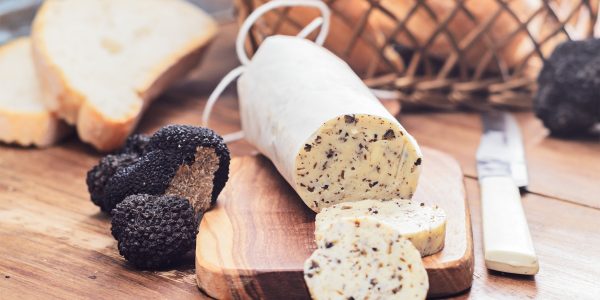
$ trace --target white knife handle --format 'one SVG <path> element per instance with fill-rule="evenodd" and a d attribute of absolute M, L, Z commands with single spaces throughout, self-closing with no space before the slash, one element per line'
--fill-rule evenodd
<path fill-rule="evenodd" d="M 532 275 L 537 273 L 539 269 L 538 260 L 534 250 L 528 226 L 522 206 L 519 190 L 511 177 L 487 177 L 480 180 L 483 230 L 484 253 L 486 268 L 509 273 Z"/>

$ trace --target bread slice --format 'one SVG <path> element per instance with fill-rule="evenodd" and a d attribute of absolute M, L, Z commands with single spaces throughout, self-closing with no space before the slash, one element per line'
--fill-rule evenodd
<path fill-rule="evenodd" d="M 76 124 L 79 137 L 103 152 L 119 148 L 134 128 L 148 103 L 176 80 L 182 77 L 198 63 L 206 46 L 217 31 L 217 25 L 206 13 L 188 2 L 181 0 L 46 0 L 35 17 L 32 32 L 34 60 L 40 77 L 46 106 L 56 112 L 70 124 Z"/>
<path fill-rule="evenodd" d="M 0 47 L 0 141 L 6 143 L 14 143 L 25 146 L 33 145 L 42 146 L 48 146 L 60 139 L 68 130 L 68 126 L 61 121 L 43 105 L 41 92 L 35 72 L 32 60 L 30 38 L 20 38 Z"/>

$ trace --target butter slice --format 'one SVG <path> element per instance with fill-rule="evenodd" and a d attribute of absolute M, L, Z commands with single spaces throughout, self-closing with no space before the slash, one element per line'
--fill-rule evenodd
<path fill-rule="evenodd" d="M 327 223 L 319 234 L 322 234 L 317 241 L 318 248 L 304 264 L 304 277 L 312 298 L 316 300 L 329 299 L 425 299 L 429 287 L 428 276 L 419 253 L 412 243 L 403 237 L 397 228 L 372 217 L 342 218 L 334 222 Z"/>
<path fill-rule="evenodd" d="M 422 256 L 432 255 L 442 250 L 444 246 L 446 226 L 446 214 L 442 209 L 436 206 L 429 206 L 422 203 L 408 200 L 398 199 L 384 201 L 380 200 L 366 200 L 355 202 L 340 203 L 324 209 L 316 216 L 316 232 L 322 232 L 328 228 L 330 223 L 342 218 L 352 217 L 371 216 L 382 222 L 388 223 L 395 228 L 416 247 Z"/>

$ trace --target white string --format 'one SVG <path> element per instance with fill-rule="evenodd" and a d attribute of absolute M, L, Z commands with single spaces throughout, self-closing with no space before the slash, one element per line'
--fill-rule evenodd
<path fill-rule="evenodd" d="M 211 94 L 208 99 L 204 111 L 202 115 L 202 127 L 209 127 L 208 122 L 210 115 L 215 104 L 219 97 L 229 84 L 238 77 L 244 72 L 245 68 L 244 66 L 239 66 L 227 73 L 223 78 L 216 87 Z"/>
<path fill-rule="evenodd" d="M 228 143 L 240 140 L 244 138 L 244 132 L 242 131 L 232 133 L 223 135 L 223 137 L 224 143 Z"/>
<path fill-rule="evenodd" d="M 400 99 L 400 92 L 394 90 L 390 90 L 380 89 L 370 88 L 370 91 L 381 101 L 394 101 Z"/>
<path fill-rule="evenodd" d="M 245 66 L 239 66 L 227 73 L 223 78 L 209 97 L 202 116 L 202 126 L 208 128 L 208 121 L 213 108 L 216 102 L 219 98 L 222 93 L 227 87 L 227 86 L 241 75 L 245 70 Z M 224 143 L 227 143 L 239 140 L 244 138 L 244 134 L 242 130 L 234 133 L 227 134 L 223 136 Z"/>
<path fill-rule="evenodd" d="M 330 18 L 330 11 L 327 5 L 319 0 L 279 0 L 265 3 L 252 12 L 243 23 L 236 39 L 236 50 L 238 58 L 242 64 L 229 72 L 219 83 L 209 97 L 202 116 L 202 127 L 208 127 L 208 122 L 213 108 L 222 93 L 227 87 L 231 83 L 244 73 L 245 67 L 250 61 L 244 49 L 244 44 L 249 30 L 256 21 L 265 13 L 273 9 L 281 7 L 296 6 L 315 7 L 320 10 L 322 16 L 317 18 L 310 23 L 298 33 L 297 37 L 301 38 L 305 38 L 320 26 L 322 27 L 315 41 L 316 44 L 322 46 L 328 34 Z M 244 138 L 243 130 L 222 136 L 225 143 L 227 143 L 239 140 Z"/>
<path fill-rule="evenodd" d="M 323 19 L 322 17 L 318 17 L 310 23 L 296 35 L 300 38 L 305 38 L 309 35 L 320 26 L 323 24 Z"/>
<path fill-rule="evenodd" d="M 236 50 L 238 58 L 243 65 L 247 65 L 250 61 L 245 50 L 244 45 L 248 33 L 253 24 L 263 15 L 267 12 L 276 8 L 293 6 L 312 7 L 318 8 L 320 10 L 322 19 L 321 30 L 315 41 L 316 44 L 322 46 L 328 34 L 330 22 L 330 11 L 328 6 L 320 0 L 279 0 L 265 3 L 252 12 L 243 23 L 238 34 L 236 41 Z M 316 20 L 312 22 L 304 29 L 299 33 L 304 34 L 306 29 L 310 27 L 311 29 L 309 33 L 313 31 L 316 28 L 314 24 Z"/>

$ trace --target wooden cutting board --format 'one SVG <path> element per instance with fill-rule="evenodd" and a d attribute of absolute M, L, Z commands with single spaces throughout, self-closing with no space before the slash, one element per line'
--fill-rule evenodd
<path fill-rule="evenodd" d="M 264 156 L 247 156 L 233 159 L 230 170 L 230 180 L 218 199 L 217 206 L 205 214 L 201 223 L 197 240 L 196 259 L 196 272 L 198 285 L 206 294 L 217 299 L 310 299 L 309 294 L 303 279 L 303 264 L 316 247 L 314 241 L 314 225 L 315 213 L 308 209 L 293 190 L 278 173 L 273 165 Z M 441 253 L 424 258 L 424 263 L 428 272 L 430 283 L 429 297 L 436 297 L 452 295 L 471 287 L 473 272 L 473 247 L 470 217 L 464 190 L 462 172 L 457 162 L 449 156 L 436 150 L 424 149 L 424 163 L 422 175 L 414 200 L 441 206 L 448 215 L 445 247 Z"/>

